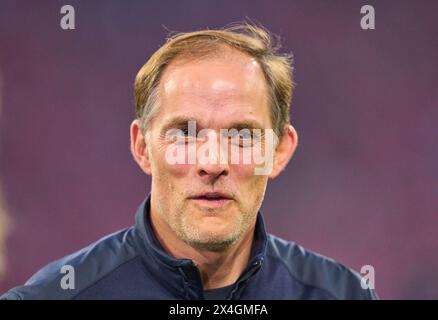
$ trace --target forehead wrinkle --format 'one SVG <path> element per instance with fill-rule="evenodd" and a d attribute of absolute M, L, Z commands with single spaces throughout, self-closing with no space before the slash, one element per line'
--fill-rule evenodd
<path fill-rule="evenodd" d="M 191 104 L 198 104 L 202 105 L 206 104 L 217 107 L 227 104 L 236 99 L 254 99 L 253 95 L 250 92 L 250 88 L 244 88 L 248 86 L 239 86 L 231 81 L 217 78 L 212 80 L 211 79 L 207 85 L 201 78 L 187 78 L 180 81 L 175 79 L 171 79 L 163 84 L 163 94 L 161 94 L 163 101 L 168 101 L 172 103 L 176 99 L 181 100 L 185 102 L 189 100 Z M 172 96 L 172 100 L 167 98 Z"/>
<path fill-rule="evenodd" d="M 170 107 L 164 115 L 163 123 L 167 126 L 168 122 L 172 121 L 174 125 L 178 118 L 179 123 L 183 118 L 186 122 L 192 120 L 196 121 L 197 128 L 207 128 L 216 129 L 233 127 L 232 123 L 245 122 L 250 122 L 260 124 L 256 127 L 272 127 L 271 120 L 269 111 L 266 112 L 266 117 L 267 123 L 265 123 L 265 119 L 257 116 L 257 109 L 253 108 L 251 104 L 244 104 L 237 102 L 233 102 L 233 97 L 223 98 L 219 100 L 213 101 L 202 96 L 195 95 L 185 96 L 175 101 L 168 101 L 168 107 Z M 196 96 L 196 99 L 192 99 L 191 96 Z M 175 120 L 167 120 L 173 118 Z"/>
<path fill-rule="evenodd" d="M 258 119 L 257 115 L 266 108 L 266 114 L 269 124 L 271 123 L 267 85 L 263 72 L 255 59 L 244 56 L 244 61 L 240 56 L 231 60 L 238 61 L 236 68 L 230 67 L 229 60 L 219 59 L 205 59 L 198 61 L 191 61 L 184 63 L 170 64 L 164 72 L 158 88 L 158 93 L 161 106 L 165 105 L 166 113 L 180 113 L 195 115 L 205 127 L 216 127 L 220 124 L 227 124 L 227 119 L 242 119 L 248 117 Z M 266 121 L 259 119 L 262 123 Z M 197 125 L 202 125 L 199 121 Z"/>
<path fill-rule="evenodd" d="M 267 93 L 267 83 L 263 72 L 258 62 L 254 58 L 238 52 L 221 57 L 212 58 L 212 57 L 196 60 L 191 60 L 186 62 L 178 60 L 172 62 L 165 70 L 159 85 L 161 85 L 165 95 L 174 93 L 179 94 L 183 94 L 189 92 L 203 94 L 203 92 L 207 94 L 238 94 L 249 93 L 254 86 L 259 87 L 263 93 Z"/>

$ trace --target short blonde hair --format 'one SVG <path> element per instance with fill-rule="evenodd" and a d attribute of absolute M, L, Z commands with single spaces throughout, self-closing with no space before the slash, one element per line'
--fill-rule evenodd
<path fill-rule="evenodd" d="M 264 73 L 267 82 L 268 92 L 271 104 L 271 118 L 274 131 L 281 138 L 285 126 L 290 123 L 289 112 L 294 84 L 292 76 L 292 54 L 278 54 L 279 45 L 274 45 L 271 36 L 267 30 L 262 27 L 244 23 L 225 28 L 212 30 L 208 29 L 192 32 L 175 34 L 167 39 L 166 43 L 155 52 L 139 71 L 135 79 L 134 92 L 136 117 L 140 120 L 142 128 L 146 133 L 152 120 L 157 112 L 158 96 L 157 90 L 159 82 L 165 68 L 177 57 L 199 58 L 218 53 L 224 46 L 243 52 L 254 58 L 260 65 Z"/>

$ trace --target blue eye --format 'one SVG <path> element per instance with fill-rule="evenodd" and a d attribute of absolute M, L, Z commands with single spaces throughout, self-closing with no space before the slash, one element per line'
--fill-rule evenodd
<path fill-rule="evenodd" d="M 187 127 L 182 127 L 175 130 L 178 130 L 180 136 L 181 135 L 185 137 L 196 137 L 196 132 L 195 132 L 192 134 Z"/>
<path fill-rule="evenodd" d="M 240 139 L 251 139 L 251 133 L 249 132 L 239 132 L 239 135 Z"/>
<path fill-rule="evenodd" d="M 238 137 L 240 139 L 250 139 L 251 137 L 251 131 L 250 133 L 249 129 L 244 129 L 240 130 L 234 129 L 230 129 L 232 130 L 229 130 L 228 134 L 230 138 L 236 138 Z"/>
<path fill-rule="evenodd" d="M 189 135 L 189 131 L 188 128 L 182 128 L 178 129 L 181 130 L 181 131 L 184 136 L 188 136 Z"/>
<path fill-rule="evenodd" d="M 228 136 L 231 141 L 232 144 L 237 145 L 244 148 L 247 147 L 251 147 L 252 145 L 252 135 L 250 130 L 246 128 L 238 130 L 233 128 L 228 131 Z"/>
<path fill-rule="evenodd" d="M 188 128 L 181 127 L 183 128 L 173 128 L 167 131 L 165 135 L 166 140 L 176 144 L 185 144 L 191 140 L 191 136 L 189 136 L 189 132 Z"/>

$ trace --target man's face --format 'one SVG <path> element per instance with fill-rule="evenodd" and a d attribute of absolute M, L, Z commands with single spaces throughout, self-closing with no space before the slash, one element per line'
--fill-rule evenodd
<path fill-rule="evenodd" d="M 202 129 L 211 129 L 219 135 L 219 129 L 272 128 L 266 82 L 261 68 L 255 60 L 239 52 L 231 52 L 221 57 L 200 59 L 199 61 L 175 61 L 170 64 L 163 74 L 158 88 L 159 110 L 146 137 L 146 142 L 149 152 L 152 180 L 152 200 L 157 199 L 156 205 L 158 216 L 180 239 L 194 247 L 211 250 L 223 250 L 240 238 L 254 223 L 263 198 L 267 182 L 267 175 L 254 175 L 255 164 L 244 163 L 218 163 L 170 164 L 166 157 L 166 152 L 172 148 L 182 148 L 166 138 L 166 133 L 173 129 L 187 130 L 187 120 L 194 120 L 198 131 Z M 195 142 L 197 149 L 206 141 L 198 138 Z M 238 147 L 241 153 L 244 147 Z"/>

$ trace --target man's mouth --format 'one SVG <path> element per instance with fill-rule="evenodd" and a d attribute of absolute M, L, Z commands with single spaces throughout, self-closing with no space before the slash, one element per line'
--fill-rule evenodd
<path fill-rule="evenodd" d="M 233 201 L 233 197 L 230 195 L 226 193 L 218 192 L 204 192 L 206 193 L 201 193 L 194 196 L 189 197 L 189 199 L 196 201 L 199 205 L 215 208 L 220 208 Z"/>

